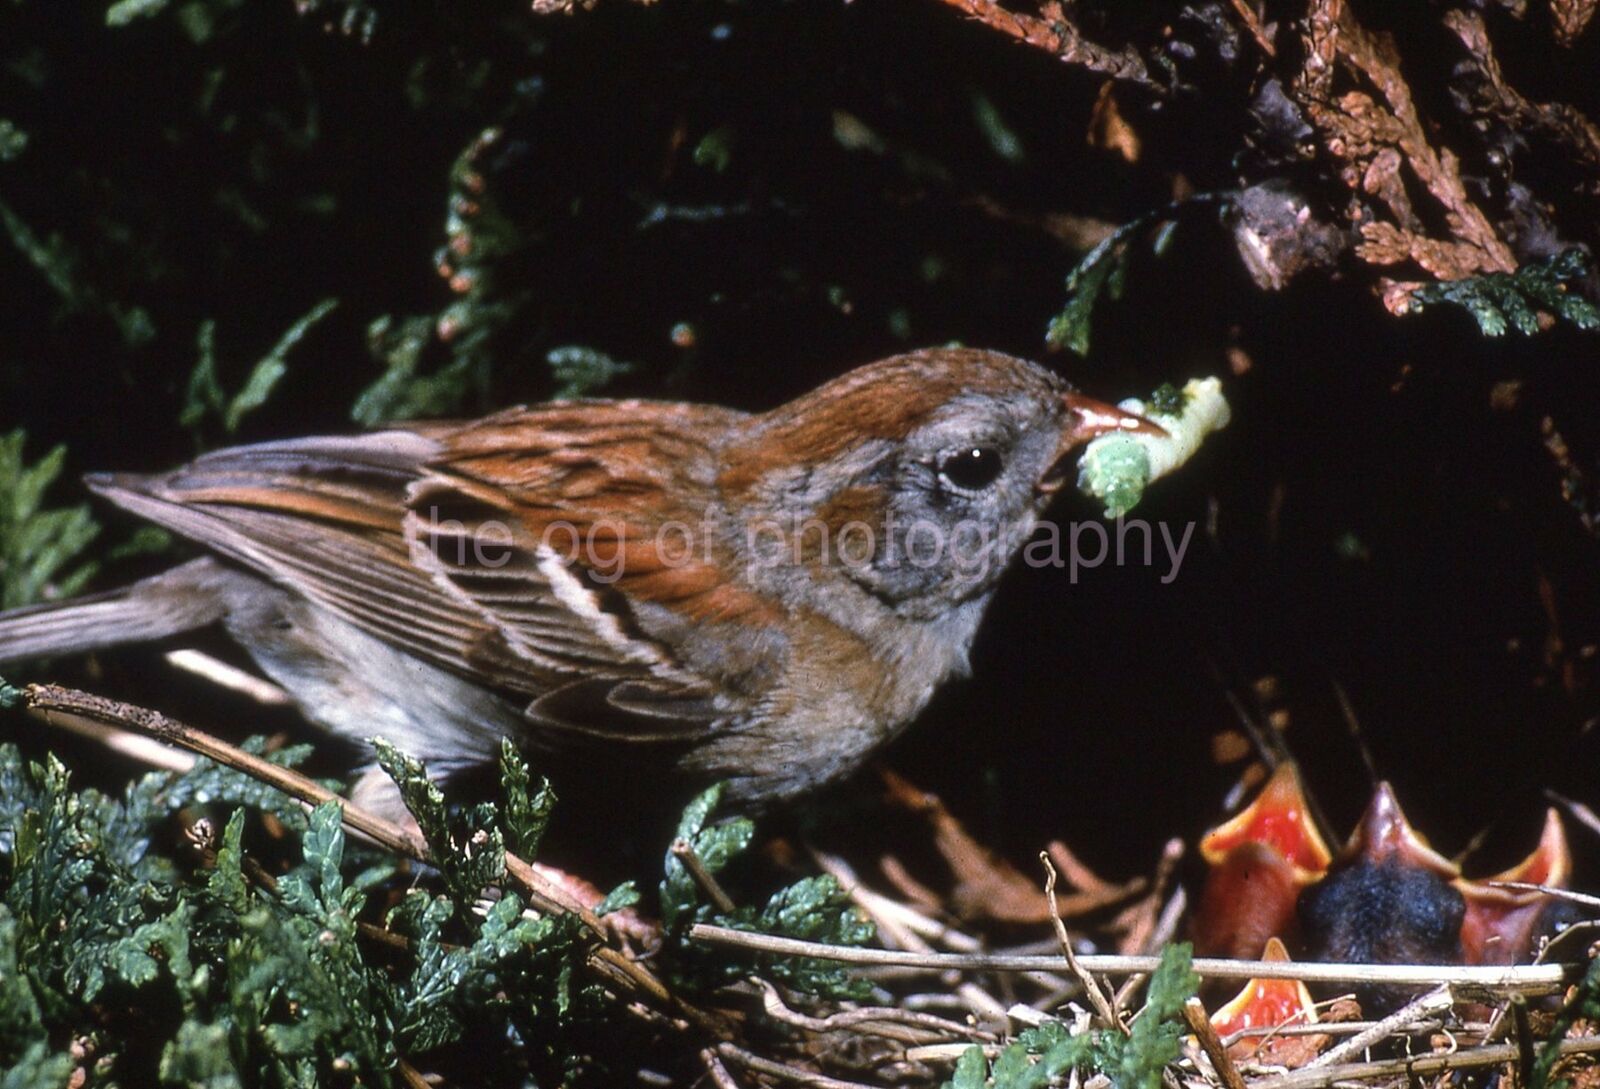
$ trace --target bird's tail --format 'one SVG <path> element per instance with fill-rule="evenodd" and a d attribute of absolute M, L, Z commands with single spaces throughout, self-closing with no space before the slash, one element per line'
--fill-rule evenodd
<path fill-rule="evenodd" d="M 0 613 L 0 667 L 33 659 L 80 654 L 117 645 L 157 640 L 211 624 L 223 618 L 226 597 L 217 587 L 232 574 L 210 558 L 202 558 L 117 590 L 62 601 L 40 604 Z"/>

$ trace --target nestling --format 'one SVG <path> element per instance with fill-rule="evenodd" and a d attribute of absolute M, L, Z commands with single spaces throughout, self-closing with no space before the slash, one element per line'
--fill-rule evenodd
<path fill-rule="evenodd" d="M 764 415 L 690 404 L 592 400 L 510 409 L 473 422 L 403 424 L 368 435 L 298 439 L 217 451 L 164 475 L 93 475 L 87 483 L 109 500 L 202 546 L 205 556 L 118 591 L 0 614 L 0 664 L 163 638 L 219 622 L 314 723 L 354 741 L 381 734 L 445 774 L 494 761 L 503 735 L 554 761 L 595 759 L 638 775 L 664 773 L 701 783 L 727 779 L 729 799 L 755 809 L 845 777 L 915 718 L 944 680 L 967 673 L 969 647 L 998 580 L 1071 470 L 1069 454 L 1099 433 L 1154 425 L 1083 396 L 1036 364 L 988 351 L 933 348 L 866 365 Z M 383 773 L 364 769 L 355 797 L 392 813 L 398 800 Z"/>

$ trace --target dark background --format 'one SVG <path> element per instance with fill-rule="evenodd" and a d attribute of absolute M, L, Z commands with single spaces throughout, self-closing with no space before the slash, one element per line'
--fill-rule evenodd
<path fill-rule="evenodd" d="M 1469 873 L 1497 870 L 1532 848 L 1549 788 L 1598 805 L 1592 676 L 1600 554 L 1540 437 L 1549 416 L 1587 469 L 1597 448 L 1597 339 L 1567 330 L 1486 341 L 1465 313 L 1442 308 L 1402 320 L 1388 316 L 1364 282 L 1317 275 L 1270 296 L 1253 286 L 1216 219 L 1186 214 L 1163 256 L 1136 246 L 1124 296 L 1097 309 L 1090 356 L 1046 352 L 1043 335 L 1081 250 L 1041 224 L 1052 213 L 1120 224 L 1174 198 L 1238 183 L 1227 101 L 1123 102 L 1145 149 L 1134 164 L 1085 140 L 1099 79 L 993 35 L 927 0 L 752 4 L 672 1 L 540 19 L 520 3 L 251 4 L 190 0 L 108 28 L 103 4 L 20 3 L 0 7 L 0 112 L 28 141 L 0 166 L 0 430 L 26 428 L 30 460 L 65 443 L 70 471 L 159 469 L 224 443 L 353 428 L 351 404 L 385 372 L 371 323 L 420 331 L 417 374 L 437 378 L 427 409 L 470 414 L 555 393 L 548 351 L 579 344 L 633 365 L 599 391 L 768 407 L 855 365 L 912 347 L 956 341 L 1038 358 L 1112 400 L 1203 373 L 1227 375 L 1235 421 L 1179 476 L 1155 488 L 1138 516 L 1199 524 L 1177 581 L 1161 585 L 1167 567 L 1013 572 L 995 604 L 974 656 L 975 678 L 949 689 L 885 762 L 945 799 L 976 833 L 1026 866 L 1044 839 L 1059 836 L 1107 875 L 1144 873 L 1168 836 L 1192 836 L 1214 820 L 1238 769 L 1214 764 L 1210 738 L 1237 725 L 1228 690 L 1259 714 L 1255 685 L 1270 677 L 1310 783 L 1341 833 L 1364 807 L 1370 784 L 1332 686 L 1347 690 L 1379 774 L 1392 780 L 1413 819 L 1447 855 L 1491 829 Z M 56 674 L 183 714 L 230 737 L 293 724 L 179 679 L 135 650 Z M 294 347 L 271 398 L 229 434 L 215 413 L 180 426 L 203 323 L 214 322 L 218 377 L 230 395 L 290 325 L 326 297 L 340 303 Z M 127 772 L 69 744 L 79 775 L 106 783 Z M 108 562 L 98 586 L 161 566 L 171 555 Z M 98 555 L 130 536 L 132 525 L 104 509 Z M 874 820 L 817 834 L 872 849 Z M 1593 875 L 1594 837 L 1570 824 L 1581 877 Z M 869 815 L 878 788 L 866 775 L 841 812 Z M 475 248 L 451 261 L 458 293 L 435 267 L 453 236 Z M 1063 522 L 1098 513 L 1076 495 L 1057 508 Z M 453 233 L 446 217 L 461 198 L 480 208 Z M 457 160 L 488 126 L 500 134 L 466 164 Z M 84 492 L 64 478 L 50 499 L 75 505 Z M 60 748 L 11 717 L 5 733 Z M 1492 407 L 1492 390 L 1520 382 L 1513 405 Z"/>

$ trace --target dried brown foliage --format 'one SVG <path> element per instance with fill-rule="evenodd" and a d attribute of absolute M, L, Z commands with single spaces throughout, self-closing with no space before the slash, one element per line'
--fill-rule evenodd
<path fill-rule="evenodd" d="M 1515 271 L 1570 247 L 1596 245 L 1593 199 L 1600 197 L 1600 128 L 1575 104 L 1542 100 L 1515 85 L 1496 51 L 1495 35 L 1544 25 L 1543 47 L 1554 61 L 1581 45 L 1597 4 L 1591 0 L 1550 0 L 1546 3 L 1431 8 L 1425 33 L 1408 24 L 1406 36 L 1371 24 L 1393 15 L 1344 0 L 1181 3 L 1144 22 L 1122 20 L 1107 6 L 1040 4 L 1034 16 L 988 0 L 945 0 L 972 18 L 1026 44 L 1139 89 L 1152 103 L 1197 94 L 1225 111 L 1241 105 L 1246 129 L 1236 180 L 1241 191 L 1228 216 L 1249 272 L 1263 289 L 1278 290 L 1307 270 L 1326 271 L 1352 257 L 1384 304 L 1395 314 L 1414 308 L 1413 291 L 1427 284 Z M 1117 148 L 1150 144 L 1137 113 L 1119 101 Z M 1209 36 L 1178 50 L 1171 44 L 1185 26 L 1204 25 Z M 1253 101 L 1237 100 L 1239 77 L 1248 81 Z M 1196 62 L 1196 56 L 1227 71 L 1225 79 Z M 1123 41 L 1093 43 L 1082 28 L 1093 26 L 1096 36 Z M 1181 165 L 1185 147 L 1167 151 Z"/>

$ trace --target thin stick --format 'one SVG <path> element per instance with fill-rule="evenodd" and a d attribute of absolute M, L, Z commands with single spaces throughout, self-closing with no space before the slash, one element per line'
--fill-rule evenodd
<path fill-rule="evenodd" d="M 1192 969 L 1202 977 L 1228 979 L 1273 978 L 1397 986 L 1439 984 L 1497 993 L 1549 994 L 1559 992 L 1568 979 L 1575 977 L 1579 966 L 1563 964 L 1512 966 L 1408 965 L 1367 965 L 1309 962 L 1254 961 L 1199 957 L 1192 962 Z M 760 952 L 808 957 L 862 965 L 893 965 L 942 971 L 959 970 L 1002 972 L 1062 971 L 1064 959 L 1053 955 L 932 953 L 839 946 L 737 930 L 701 923 L 690 929 L 690 939 L 713 945 L 736 946 Z M 1092 955 L 1080 954 L 1075 958 L 1082 969 L 1112 975 L 1155 972 L 1161 962 L 1157 956 Z"/>
<path fill-rule="evenodd" d="M 1198 998 L 1189 998 L 1182 1008 L 1183 1016 L 1226 1089 L 1245 1089 L 1245 1082 L 1229 1056 L 1209 1018 L 1203 1005 Z"/>
<path fill-rule="evenodd" d="M 344 805 L 344 822 L 390 850 L 418 860 L 427 860 L 427 846 L 421 836 L 354 806 L 317 783 L 291 769 L 276 765 L 155 711 L 60 686 L 34 684 L 24 689 L 28 706 L 44 713 L 64 712 L 129 729 L 241 771 L 313 806 L 336 800 Z"/>
<path fill-rule="evenodd" d="M 1344 687 L 1336 678 L 1330 677 L 1329 681 L 1337 700 L 1349 734 L 1358 751 L 1369 780 L 1369 785 L 1375 788 L 1381 779 L 1373 755 L 1367 743 L 1353 703 Z M 1241 4 L 1245 0 L 1236 0 Z"/>
<path fill-rule="evenodd" d="M 1101 989 L 1099 982 L 1082 967 L 1072 947 L 1069 935 L 1057 909 L 1055 893 L 1056 871 L 1048 852 L 1040 852 L 1039 857 L 1046 870 L 1045 894 L 1059 944 L 1070 972 L 1078 979 L 1089 1002 L 1107 1026 L 1120 1029 L 1124 1034 L 1128 1034 L 1128 1028 L 1113 1006 L 1111 1001 Z"/>
<path fill-rule="evenodd" d="M 1249 30 L 1259 46 L 1268 57 L 1276 57 L 1276 47 L 1267 35 L 1256 13 L 1246 0 L 1232 0 L 1232 5 Z"/>
<path fill-rule="evenodd" d="M 734 912 L 737 906 L 706 867 L 688 840 L 680 838 L 671 843 L 670 852 L 680 863 L 721 914 L 726 915 Z"/>
<path fill-rule="evenodd" d="M 861 882 L 854 869 L 840 857 L 807 844 L 806 850 L 816 865 L 826 873 L 834 877 L 854 903 L 868 913 L 883 930 L 886 922 L 898 932 L 908 932 L 958 951 L 977 951 L 984 945 L 980 940 L 925 914 L 923 906 L 893 899 L 870 888 Z"/>
<path fill-rule="evenodd" d="M 195 757 L 173 749 L 138 733 L 79 715 L 64 713 L 49 713 L 29 708 L 29 716 L 82 737 L 98 742 L 111 750 L 138 762 L 161 770 L 182 773 L 194 767 Z"/>
<path fill-rule="evenodd" d="M 739 1085 L 713 1050 L 708 1048 L 700 1051 L 700 1057 L 713 1085 L 720 1089 L 740 1089 Z"/>
<path fill-rule="evenodd" d="M 973 1026 L 931 1014 L 891 1007 L 870 1007 L 841 1011 L 824 1018 L 811 1017 L 785 1005 L 775 986 L 759 978 L 754 981 L 763 991 L 763 1009 L 776 1020 L 818 1033 L 837 1031 L 863 1025 L 863 1031 L 878 1035 L 890 1035 L 881 1026 L 891 1025 L 917 1029 L 926 1034 L 962 1038 L 977 1038 L 992 1042 L 998 1039 L 996 1035 Z M 899 1035 L 890 1037 L 907 1042 L 921 1042 Z"/>
<path fill-rule="evenodd" d="M 1547 789 L 1543 792 L 1546 799 L 1552 801 L 1566 809 L 1573 818 L 1593 832 L 1600 834 L 1600 816 L 1590 807 L 1576 800 L 1564 796 L 1552 790 Z"/>
<path fill-rule="evenodd" d="M 1350 1036 L 1367 1031 L 1380 1022 L 1373 1021 L 1335 1022 L 1318 1022 L 1252 1026 L 1236 1030 L 1221 1039 L 1226 1047 L 1243 1040 L 1258 1038 L 1302 1036 Z M 1437 1031 L 1445 1025 L 1442 1019 L 1435 1019 L 1415 1022 L 1411 1027 L 1413 1032 Z M 1476 1023 L 1478 1030 L 1484 1028 L 1483 1023 Z"/>
<path fill-rule="evenodd" d="M 942 0 L 947 4 L 993 29 L 1053 55 L 1063 61 L 1117 79 L 1140 84 L 1159 94 L 1166 89 L 1152 78 L 1142 57 L 1132 48 L 1117 50 L 1095 44 L 1084 39 L 1076 27 L 1064 18 L 1052 19 L 1007 10 L 993 0 Z"/>
<path fill-rule="evenodd" d="M 1251 1089 L 1320 1089 L 1344 1082 L 1398 1076 L 1417 1077 L 1455 1070 L 1513 1062 L 1519 1057 L 1516 1044 L 1502 1044 L 1413 1057 L 1358 1063 L 1329 1067 L 1305 1068 L 1270 1079 L 1259 1079 L 1251 1083 Z M 1560 1041 L 1559 1052 L 1562 1056 L 1600 1052 L 1600 1036 L 1588 1036 Z"/>
<path fill-rule="evenodd" d="M 1185 852 L 1182 839 L 1174 838 L 1168 841 L 1158 862 L 1151 892 L 1144 902 L 1134 907 L 1133 923 L 1125 933 L 1121 946 L 1123 952 L 1148 953 L 1156 951 L 1169 942 L 1177 926 L 1178 914 L 1183 909 L 1184 895 L 1181 886 L 1159 916 L 1152 909 L 1164 892 Z M 1113 994 L 1113 1005 L 1119 1009 L 1127 1008 L 1149 977 L 1136 975 L 1128 978 Z M 1163 919 L 1170 928 L 1163 937 L 1161 930 Z"/>
<path fill-rule="evenodd" d="M 883 935 L 903 949 L 926 954 L 932 952 L 932 946 L 921 936 L 920 929 L 907 915 L 923 918 L 912 909 L 873 892 L 862 885 L 852 868 L 841 858 L 809 847 L 813 860 L 827 873 L 833 876 L 853 902 L 870 917 Z M 980 1016 L 998 1020 L 1004 1017 L 1004 1006 L 971 980 L 956 984 L 956 991 L 970 1011 Z"/>
<path fill-rule="evenodd" d="M 783 1080 L 817 1087 L 821 1089 L 876 1089 L 861 1083 L 845 1081 L 764 1058 L 728 1042 L 724 1042 L 716 1047 L 716 1055 L 747 1069 Z"/>
<path fill-rule="evenodd" d="M 1380 1020 L 1364 1031 L 1342 1042 L 1306 1064 L 1306 1068 L 1333 1066 L 1400 1032 L 1411 1029 L 1417 1023 L 1432 1020 L 1434 1016 L 1451 1008 L 1454 1000 L 1448 987 L 1440 987 L 1417 998 L 1395 1012 Z"/>
<path fill-rule="evenodd" d="M 1292 758 L 1281 736 L 1269 726 L 1264 726 L 1257 721 L 1225 677 L 1220 666 L 1214 658 L 1208 657 L 1207 664 L 1213 680 L 1255 749 L 1257 756 L 1271 773 L 1279 764 Z"/>
<path fill-rule="evenodd" d="M 981 1047 L 985 1056 L 992 1059 L 1003 1050 L 999 1044 L 939 1043 L 918 1046 L 906 1049 L 904 1056 L 906 1060 L 916 1062 L 952 1062 L 959 1059 L 963 1054 L 975 1046 Z"/>
<path fill-rule="evenodd" d="M 1518 1050 L 1518 1073 L 1520 1085 L 1527 1086 L 1531 1084 L 1536 1064 L 1536 1059 L 1529 1014 L 1526 999 L 1515 995 L 1509 1004 L 1516 1035 L 1516 1043 Z"/>
<path fill-rule="evenodd" d="M 1534 892 L 1593 908 L 1600 908 L 1600 897 L 1581 893 L 1549 885 L 1514 881 L 1489 881 L 1484 883 L 1489 887 L 1521 892 Z"/>

